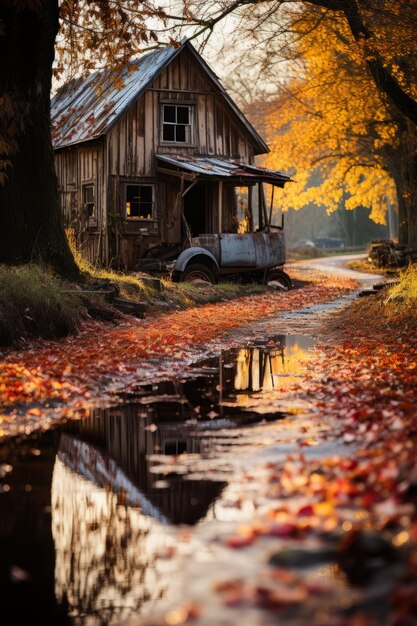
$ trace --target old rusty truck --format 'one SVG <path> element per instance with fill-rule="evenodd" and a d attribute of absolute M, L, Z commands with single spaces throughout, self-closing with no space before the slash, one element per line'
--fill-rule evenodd
<path fill-rule="evenodd" d="M 278 171 L 216 157 L 201 157 L 167 156 L 158 158 L 164 165 L 164 174 L 181 176 L 181 184 L 173 214 L 180 216 L 182 225 L 182 242 L 180 247 L 159 247 L 148 252 L 138 264 L 138 269 L 145 271 L 169 270 L 174 281 L 203 281 L 214 283 L 224 277 L 241 277 L 266 283 L 272 283 L 283 289 L 290 289 L 292 285 L 291 279 L 284 269 L 286 254 L 283 213 L 276 206 L 279 194 L 276 190 L 291 180 L 289 176 Z M 212 207 L 212 211 L 207 211 L 208 206 Z"/>

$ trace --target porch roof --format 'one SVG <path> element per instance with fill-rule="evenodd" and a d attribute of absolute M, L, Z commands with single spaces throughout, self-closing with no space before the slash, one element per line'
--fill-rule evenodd
<path fill-rule="evenodd" d="M 168 164 L 170 168 L 160 167 L 165 173 L 169 173 L 175 176 L 180 176 L 187 172 L 192 173 L 187 177 L 192 179 L 208 177 L 212 179 L 236 181 L 248 184 L 254 184 L 257 182 L 267 182 L 284 188 L 284 184 L 291 181 L 291 177 L 279 171 L 242 163 L 232 159 L 210 156 L 157 155 L 155 156 L 161 165 Z"/>

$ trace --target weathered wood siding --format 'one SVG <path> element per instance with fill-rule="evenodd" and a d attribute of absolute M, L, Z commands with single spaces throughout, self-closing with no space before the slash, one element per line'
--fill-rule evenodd
<path fill-rule="evenodd" d="M 252 163 L 256 147 L 248 131 L 188 50 L 184 48 L 143 93 L 124 113 L 102 141 L 56 151 L 56 165 L 61 196 L 61 204 L 66 227 L 76 229 L 77 243 L 84 256 L 92 262 L 106 264 L 110 262 L 123 269 L 134 269 L 137 260 L 147 249 L 162 243 L 177 243 L 181 241 L 181 215 L 179 210 L 174 211 L 179 187 L 179 179 L 157 172 L 156 154 L 199 154 L 229 157 Z M 188 104 L 193 108 L 191 144 L 169 143 L 161 141 L 162 107 L 164 103 Z M 156 215 L 152 220 L 130 220 L 124 218 L 123 195 L 124 183 L 134 183 L 153 184 Z M 89 183 L 95 184 L 96 204 L 96 220 L 84 220 L 82 213 L 83 206 L 82 186 Z M 218 224 L 218 200 L 217 183 L 214 183 L 207 208 L 210 223 Z M 224 222 L 229 223 L 228 209 L 224 209 Z M 227 191 L 224 198 L 227 207 Z"/>
<path fill-rule="evenodd" d="M 106 210 L 106 187 L 107 172 L 104 142 L 83 145 L 64 149 L 55 152 L 55 163 L 58 180 L 61 207 L 65 228 L 73 230 L 77 247 L 85 258 L 93 263 L 107 263 Z M 95 215 L 92 220 L 86 216 L 83 205 L 83 187 L 86 183 L 94 185 L 95 205 Z"/>
<path fill-rule="evenodd" d="M 109 182 L 108 189 L 108 212 L 122 217 L 122 186 L 124 182 L 151 183 L 155 185 L 156 218 L 158 223 L 158 233 L 143 237 L 134 232 L 135 224 L 129 224 L 121 218 L 110 255 L 121 259 L 121 266 L 134 267 L 135 259 L 147 249 L 158 244 L 179 242 L 181 237 L 180 215 L 173 223 L 172 216 L 179 184 L 176 180 L 157 172 L 155 154 L 199 154 L 223 156 L 240 159 L 245 162 L 253 162 L 254 146 L 250 137 L 238 118 L 225 102 L 221 95 L 193 58 L 189 50 L 183 49 L 179 55 L 167 66 L 142 95 L 135 101 L 109 133 L 107 138 Z M 162 104 L 172 103 L 190 104 L 193 112 L 191 145 L 161 141 L 161 121 Z M 212 211 L 216 223 L 217 201 L 218 195 L 214 192 Z"/>
<path fill-rule="evenodd" d="M 110 132 L 108 137 L 109 161 L 109 172 L 111 176 L 139 177 L 155 177 L 155 154 L 202 154 L 239 158 L 248 163 L 253 158 L 254 148 L 247 132 L 242 127 L 240 122 L 226 104 L 221 96 L 185 48 L 153 82 L 147 90 L 129 109 Z M 161 104 L 171 102 L 191 104 L 194 110 L 194 128 L 192 145 L 168 144 L 161 142 L 160 132 L 161 126 Z"/>

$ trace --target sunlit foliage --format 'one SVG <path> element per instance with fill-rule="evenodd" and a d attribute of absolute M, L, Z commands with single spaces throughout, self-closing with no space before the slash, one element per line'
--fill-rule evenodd
<path fill-rule="evenodd" d="M 238 70 L 239 81 L 234 84 L 235 92 L 251 101 L 258 99 L 253 108 L 259 113 L 259 95 L 271 94 L 271 85 L 279 85 L 281 89 L 274 123 L 276 128 L 274 143 L 276 150 L 285 150 L 285 154 L 278 154 L 275 164 L 280 167 L 298 166 L 297 175 L 299 183 L 288 198 L 289 206 L 300 206 L 312 199 L 324 203 L 331 213 L 342 203 L 348 207 L 369 206 L 376 221 L 382 222 L 386 204 L 394 200 L 394 184 L 399 208 L 400 242 L 417 247 L 417 222 L 415 212 L 417 196 L 416 174 L 417 74 L 417 39 L 416 0 L 307 0 L 296 3 L 286 0 L 246 0 L 203 2 L 183 0 L 197 32 L 203 32 L 207 38 L 213 30 L 218 30 L 225 17 L 234 20 L 233 36 L 244 42 L 245 52 L 237 47 L 236 54 L 244 67 Z M 317 165 L 316 177 L 325 176 L 318 190 L 308 189 L 306 181 Z M 284 145 L 283 132 L 298 145 Z M 229 37 L 225 36 L 225 51 L 230 48 L 230 28 Z M 290 163 L 286 160 L 290 155 L 301 158 Z"/>
<path fill-rule="evenodd" d="M 414 265 L 410 265 L 400 272 L 398 283 L 391 287 L 387 298 L 387 302 L 394 301 L 403 302 L 407 306 L 412 306 L 414 311 L 417 301 L 417 267 Z"/>
<path fill-rule="evenodd" d="M 398 128 L 358 58 L 347 27 L 343 20 L 325 17 L 318 20 L 322 11 L 310 10 L 294 15 L 294 29 L 299 35 L 294 44 L 294 61 L 299 69 L 299 77 L 291 79 L 264 108 L 267 134 L 272 151 L 265 162 L 268 166 L 289 171 L 295 167 L 294 177 L 296 182 L 288 186 L 283 202 L 285 207 L 299 209 L 313 202 L 325 206 L 329 214 L 342 206 L 351 209 L 362 206 L 371 209 L 371 218 L 380 223 L 384 222 L 387 203 L 396 204 L 396 190 L 389 168 L 389 160 L 397 143 Z"/>
<path fill-rule="evenodd" d="M 327 17 L 336 22 L 343 21 L 351 40 L 352 49 L 358 60 L 364 62 L 377 90 L 411 121 L 417 122 L 416 81 L 416 36 L 417 28 L 416 11 L 417 5 L 416 0 L 304 0 L 296 3 L 291 0 L 209 0 L 202 2 L 198 0 L 182 0 L 183 9 L 187 17 L 186 32 L 199 33 L 207 38 L 224 23 L 224 18 L 233 19 L 234 34 L 245 40 L 252 39 L 253 46 L 264 46 L 266 50 L 266 61 L 275 64 L 282 60 L 288 52 L 293 36 L 300 37 L 296 21 L 288 20 L 289 14 L 313 7 L 320 7 L 324 11 L 309 24 L 313 32 Z M 331 37 L 324 45 L 333 46 Z M 277 49 L 282 54 L 277 59 Z"/>

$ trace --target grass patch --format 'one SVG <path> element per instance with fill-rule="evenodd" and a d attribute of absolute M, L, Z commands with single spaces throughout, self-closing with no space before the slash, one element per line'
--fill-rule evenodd
<path fill-rule="evenodd" d="M 120 296 L 124 298 L 136 300 L 148 303 L 152 301 L 157 294 L 157 290 L 148 284 L 139 275 L 135 276 L 130 275 L 114 270 L 94 266 L 81 256 L 80 252 L 72 245 L 70 240 L 70 245 L 76 262 L 82 274 L 87 282 L 92 282 L 97 283 L 97 281 L 110 282 L 115 283 L 118 287 L 120 291 Z"/>
<path fill-rule="evenodd" d="M 208 283 L 204 284 L 189 282 L 174 283 L 169 279 L 164 281 L 163 280 L 164 290 L 162 294 L 170 302 L 176 304 L 177 308 L 184 308 L 201 304 L 213 303 L 240 297 L 247 295 L 264 293 L 268 288 L 263 284 L 254 282 L 245 284 L 225 281 L 213 285 Z"/>
<path fill-rule="evenodd" d="M 240 283 L 224 281 L 215 285 L 205 284 L 198 284 L 190 282 L 173 282 L 169 277 L 159 277 L 162 287 L 160 292 L 151 285 L 151 276 L 139 273 L 127 274 L 114 270 L 95 267 L 85 259 L 81 255 L 75 248 L 71 246 L 76 261 L 87 282 L 108 281 L 117 285 L 122 298 L 143 302 L 149 305 L 151 309 L 166 309 L 170 308 L 183 309 L 188 307 L 237 297 L 257 293 L 263 293 L 267 288 L 259 283 Z"/>
<path fill-rule="evenodd" d="M 339 332 L 345 332 L 351 337 L 353 327 L 360 337 L 364 332 L 374 331 L 382 333 L 382 339 L 386 335 L 399 330 L 416 332 L 417 326 L 417 266 L 411 266 L 400 271 L 393 285 L 380 290 L 376 295 L 372 295 L 358 300 L 337 316 L 337 327 Z"/>
<path fill-rule="evenodd" d="M 366 259 L 358 259 L 356 260 L 352 260 L 345 263 L 344 266 L 349 269 L 359 272 L 363 273 L 380 274 L 378 275 L 384 274 L 384 270 L 381 269 L 374 266 L 372 262 L 371 262 Z"/>
<path fill-rule="evenodd" d="M 170 308 L 185 308 L 200 302 L 200 296 L 201 290 L 189 283 L 175 283 L 168 277 L 158 277 L 162 287 L 161 293 L 152 285 L 151 276 L 139 273 L 127 274 L 111 269 L 96 267 L 83 258 L 70 241 L 70 246 L 77 264 L 87 283 L 100 281 L 113 283 L 117 285 L 121 298 L 145 303 L 154 308 Z"/>
<path fill-rule="evenodd" d="M 412 264 L 398 273 L 398 278 L 395 285 L 389 289 L 388 295 L 386 299 L 386 303 L 394 302 L 403 303 L 405 307 L 410 307 L 417 319 L 416 303 L 417 305 L 417 266 L 413 265 Z"/>
<path fill-rule="evenodd" d="M 77 330 L 82 319 L 86 313 L 84 306 L 77 296 L 66 292 L 70 286 L 53 274 L 51 270 L 32 264 L 13 267 L 0 265 L 0 345 L 4 346 L 18 344 L 21 340 L 31 337 L 57 338 L 71 334 Z"/>

